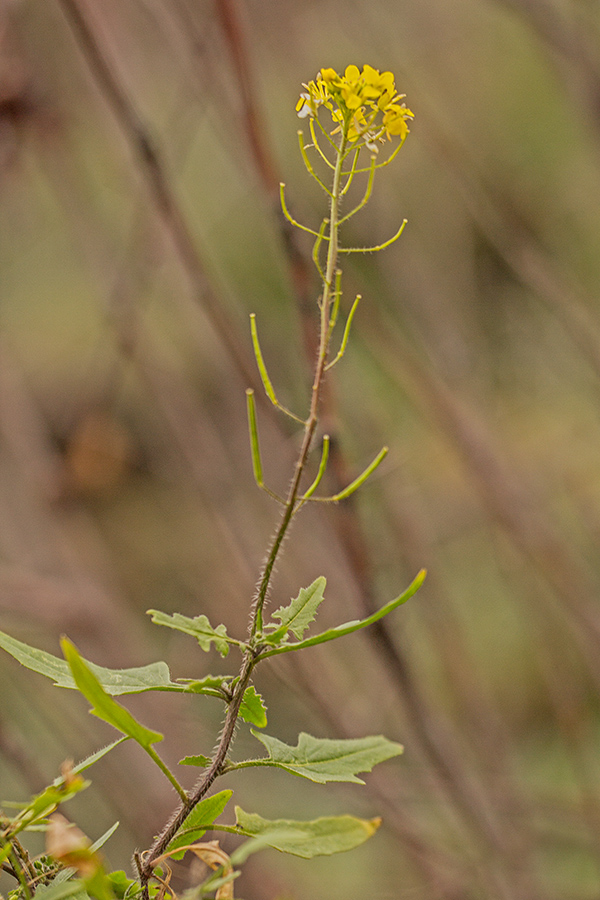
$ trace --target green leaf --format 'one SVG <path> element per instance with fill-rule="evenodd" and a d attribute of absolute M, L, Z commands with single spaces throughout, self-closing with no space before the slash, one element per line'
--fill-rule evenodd
<path fill-rule="evenodd" d="M 269 754 L 269 758 L 260 761 L 262 765 L 274 766 L 318 783 L 335 782 L 351 782 L 363 784 L 357 773 L 370 772 L 375 765 L 402 753 L 403 749 L 402 745 L 392 742 L 381 736 L 371 736 L 358 739 L 319 739 L 303 732 L 299 736 L 297 747 L 290 746 L 268 735 L 252 731 L 253 735 L 264 744 Z"/>
<path fill-rule="evenodd" d="M 73 774 L 79 773 L 87 769 L 117 746 L 130 738 L 127 737 L 122 737 L 113 742 L 92 754 L 76 765 L 72 769 Z M 62 784 L 64 780 L 63 776 L 60 776 L 54 780 L 54 787 Z"/>
<path fill-rule="evenodd" d="M 85 889 L 85 883 L 83 879 L 72 879 L 65 882 L 58 882 L 57 884 L 56 879 L 48 886 L 41 885 L 36 889 L 35 896 L 41 900 L 65 900 L 68 898 L 76 897 L 82 900 L 90 898 Z"/>
<path fill-rule="evenodd" d="M 10 832 L 15 835 L 30 826 L 43 820 L 61 804 L 89 786 L 90 782 L 85 780 L 80 776 L 71 776 L 67 781 L 63 778 L 58 779 L 56 783 L 50 785 L 33 797 L 29 803 L 21 810 L 11 824 Z"/>
<path fill-rule="evenodd" d="M 165 852 L 171 854 L 174 859 L 181 859 L 185 851 L 175 853 L 171 852 L 178 847 L 187 845 L 199 839 L 222 812 L 232 795 L 232 790 L 224 790 L 199 802 L 187 816 L 177 834 L 168 845 Z"/>
<path fill-rule="evenodd" d="M 184 757 L 183 759 L 179 761 L 179 765 L 187 765 L 196 766 L 204 768 L 208 766 L 211 761 L 208 757 L 201 755 L 193 755 Z"/>
<path fill-rule="evenodd" d="M 118 828 L 120 823 L 117 821 L 99 838 L 91 844 L 90 849 L 93 852 L 95 852 L 102 848 Z"/>
<path fill-rule="evenodd" d="M 272 613 L 272 617 L 280 620 L 281 626 L 269 625 L 265 626 L 277 629 L 264 638 L 269 644 L 276 644 L 285 638 L 288 632 L 292 632 L 297 639 L 301 639 L 304 633 L 312 621 L 314 621 L 317 609 L 324 599 L 324 592 L 327 580 L 321 576 L 314 581 L 308 588 L 300 590 L 299 595 L 286 607 L 282 607 Z"/>
<path fill-rule="evenodd" d="M 209 892 L 212 893 L 219 890 L 222 887 L 233 882 L 242 874 L 240 871 L 234 871 L 224 876 L 217 877 L 216 873 L 211 873 L 201 885 L 183 894 L 182 900 L 197 900 L 199 890 L 203 890 L 205 894 L 199 896 L 207 896 Z M 225 896 L 223 893 L 221 896 Z"/>
<path fill-rule="evenodd" d="M 195 637 L 202 650 L 209 651 L 211 643 L 214 642 L 216 650 L 220 653 L 222 657 L 226 657 L 229 651 L 229 643 L 240 643 L 228 638 L 225 625 L 221 624 L 214 630 L 205 614 L 192 618 L 176 613 L 171 615 L 155 610 L 147 610 L 152 617 L 152 621 L 157 624 L 172 628 Z"/>
<path fill-rule="evenodd" d="M 105 668 L 86 661 L 89 668 L 107 693 L 111 695 L 138 693 L 154 690 L 185 691 L 187 687 L 171 681 L 168 665 L 161 661 L 144 666 L 120 670 Z M 24 666 L 53 680 L 56 686 L 77 689 L 68 665 L 64 660 L 19 641 L 0 631 L 0 646 Z"/>
<path fill-rule="evenodd" d="M 229 857 L 233 866 L 242 866 L 250 856 L 270 846 L 263 838 L 249 838 L 237 847 Z"/>
<path fill-rule="evenodd" d="M 71 867 L 67 867 L 60 870 L 52 880 L 52 884 L 60 884 L 73 879 L 76 874 L 76 869 Z"/>
<path fill-rule="evenodd" d="M 124 870 L 115 870 L 115 871 L 108 873 L 107 876 L 111 884 L 114 895 L 120 900 L 124 900 L 126 893 L 133 888 L 139 887 L 138 886 L 136 881 L 128 877 Z"/>
<path fill-rule="evenodd" d="M 112 884 L 101 865 L 91 875 L 84 878 L 84 883 L 87 894 L 97 900 L 114 900 L 114 894 Z"/>
<path fill-rule="evenodd" d="M 260 694 L 256 692 L 255 688 L 252 685 L 245 690 L 239 712 L 240 717 L 246 722 L 253 724 L 261 728 L 267 726 L 266 706 Z"/>
<path fill-rule="evenodd" d="M 333 854 L 353 849 L 361 844 L 374 834 L 381 822 L 380 818 L 365 820 L 348 815 L 320 818 L 312 821 L 276 820 L 266 820 L 258 815 L 244 812 L 240 807 L 236 807 L 236 825 L 246 836 L 257 837 L 275 849 L 308 859 L 316 856 Z"/>
<path fill-rule="evenodd" d="M 232 680 L 232 676 L 208 675 L 201 679 L 178 679 L 178 681 L 184 683 L 186 692 L 204 694 L 217 697 L 225 700 L 229 699 L 226 694 L 223 685 L 228 689 Z"/>
<path fill-rule="evenodd" d="M 409 587 L 398 597 L 388 603 L 375 613 L 364 619 L 351 621 L 323 632 L 305 640 L 291 643 L 285 643 L 277 647 L 261 652 L 258 660 L 282 653 L 303 649 L 333 640 L 355 632 L 371 625 L 390 613 L 413 596 L 421 586 L 426 576 L 426 571 L 422 569 Z"/>
<path fill-rule="evenodd" d="M 132 714 L 109 696 L 103 688 L 98 680 L 84 661 L 73 644 L 64 637 L 61 641 L 62 649 L 78 689 L 86 698 L 92 706 L 91 712 L 134 740 L 147 750 L 154 744 L 162 740 L 164 735 L 147 728 L 137 721 Z"/>

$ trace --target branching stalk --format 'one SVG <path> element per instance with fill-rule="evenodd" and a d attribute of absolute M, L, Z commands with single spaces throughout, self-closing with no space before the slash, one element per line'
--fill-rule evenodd
<path fill-rule="evenodd" d="M 362 209 L 367 203 L 369 201 L 373 186 L 375 171 L 375 156 L 372 157 L 371 166 L 369 172 L 369 176 L 366 188 L 365 193 L 360 203 L 340 220 L 340 225 L 347 221 Z M 354 173 L 351 171 L 346 187 L 348 187 Z"/>
<path fill-rule="evenodd" d="M 331 162 L 321 148 L 317 138 L 314 128 L 314 119 L 311 118 L 309 126 L 314 147 L 328 167 L 334 170 L 335 166 Z"/>
<path fill-rule="evenodd" d="M 285 200 L 285 184 L 280 182 L 280 200 L 282 211 L 286 219 L 295 227 L 319 238 L 319 232 L 315 231 L 315 230 L 303 225 L 293 218 L 289 212 Z"/>
<path fill-rule="evenodd" d="M 329 334 L 331 335 L 336 324 L 339 310 L 340 299 L 342 294 L 341 285 L 341 279 L 342 273 L 341 269 L 336 269 L 336 279 L 333 297 L 333 302 L 331 306 L 331 310 L 329 326 Z"/>
<path fill-rule="evenodd" d="M 317 474 L 313 482 L 305 492 L 301 498 L 298 508 L 305 502 L 310 499 L 319 485 L 322 479 L 326 469 L 328 460 L 330 440 L 329 435 L 324 435 L 323 437 L 322 456 Z"/>
<path fill-rule="evenodd" d="M 404 219 L 399 229 L 392 237 L 382 244 L 370 247 L 360 248 L 340 248 L 338 252 L 347 254 L 356 253 L 368 253 L 377 252 L 388 247 L 396 241 L 401 235 L 407 223 L 407 219 Z"/>
<path fill-rule="evenodd" d="M 384 446 L 368 467 L 353 481 L 344 489 L 340 492 L 330 497 L 313 497 L 312 500 L 322 502 L 335 503 L 347 498 L 360 488 L 380 464 L 386 456 L 388 452 L 388 448 Z"/>
<path fill-rule="evenodd" d="M 348 316 L 345 327 L 340 348 L 335 358 L 327 364 L 326 371 L 333 367 L 343 356 L 347 345 L 353 318 L 361 298 L 360 293 L 355 299 Z"/>
<path fill-rule="evenodd" d="M 364 207 L 370 198 L 375 170 L 392 161 L 397 149 L 385 163 L 377 164 L 373 156 L 367 170 L 357 168 L 361 149 L 393 128 L 397 109 L 381 88 L 382 107 L 372 102 L 372 87 L 366 103 L 367 114 L 360 119 L 355 106 L 338 105 L 338 114 L 334 116 L 335 130 L 329 134 L 313 111 L 323 103 L 332 108 L 323 82 L 319 88 L 311 82 L 310 109 L 301 115 L 311 112 L 310 130 L 315 151 L 333 172 L 331 189 L 324 184 L 309 160 L 302 132 L 298 134 L 300 151 L 307 170 L 329 197 L 329 214 L 317 231 L 299 223 L 290 214 L 285 203 L 284 184 L 279 187 L 283 214 L 290 224 L 314 236 L 313 259 L 323 283 L 318 301 L 319 336 L 308 415 L 304 421 L 279 404 L 262 355 L 254 316 L 250 317 L 254 353 L 265 392 L 271 402 L 302 425 L 302 440 L 286 497 L 279 498 L 265 486 L 264 482 L 253 390 L 247 392 L 248 417 L 253 470 L 257 485 L 283 503 L 283 509 L 259 579 L 249 625 L 247 644 L 237 642 L 242 653 L 242 663 L 227 700 L 226 717 L 212 761 L 188 794 L 172 780 L 183 801 L 147 852 L 136 857 L 144 899 L 149 899 L 148 884 L 154 870 L 191 811 L 208 793 L 216 779 L 227 771 L 245 766 L 229 762 L 228 757 L 242 703 L 255 666 L 261 659 L 289 650 L 322 643 L 371 624 L 411 596 L 422 581 L 423 572 L 404 594 L 370 617 L 293 644 L 267 648 L 264 642 L 263 618 L 276 562 L 293 519 L 301 507 L 310 500 L 334 502 L 345 499 L 361 486 L 385 457 L 388 448 L 383 449 L 363 472 L 342 491 L 330 498 L 313 496 L 326 471 L 329 449 L 329 436 L 324 436 L 320 463 L 316 476 L 308 488 L 302 493 L 301 486 L 318 423 L 325 374 L 344 354 L 359 296 L 355 301 L 347 318 L 339 350 L 332 362 L 328 362 L 331 338 L 338 316 L 341 293 L 341 272 L 338 265 L 339 253 L 369 252 L 387 247 L 401 235 L 405 222 L 390 240 L 373 248 L 342 248 L 339 244 L 339 226 Z M 362 201 L 344 217 L 340 217 L 340 205 L 355 176 L 366 170 L 369 174 Z M 331 161 L 318 143 L 316 125 L 335 152 L 335 164 Z M 384 108 L 391 124 L 374 127 L 375 121 Z M 327 247 L 326 264 L 322 266 L 319 252 L 324 243 Z M 240 832 L 232 826 L 212 825 L 217 830 Z M 343 167 L 352 152 L 354 156 L 349 171 Z"/>
<path fill-rule="evenodd" d="M 333 192 L 328 189 L 324 183 L 315 172 L 306 152 L 306 148 L 304 144 L 303 132 L 299 130 L 298 134 L 300 151 L 305 165 L 309 173 L 317 182 L 322 189 L 326 193 L 331 197 L 333 197 Z"/>
<path fill-rule="evenodd" d="M 333 284 L 337 267 L 340 194 L 341 173 L 347 144 L 347 136 L 343 133 L 340 140 L 334 173 L 332 189 L 330 194 L 329 236 L 327 262 L 320 306 L 320 335 L 309 415 L 306 421 L 302 443 L 281 520 L 272 543 L 259 584 L 250 627 L 250 640 L 263 628 L 263 610 L 267 596 L 275 563 L 295 511 L 301 480 L 318 420 L 318 412 L 328 351 L 330 335 L 329 328 Z"/>
<path fill-rule="evenodd" d="M 151 877 L 156 860 L 164 853 L 168 845 L 177 833 L 189 813 L 205 796 L 218 776 L 226 759 L 234 733 L 244 693 L 250 681 L 252 670 L 256 662 L 256 654 L 251 649 L 245 652 L 237 683 L 230 702 L 217 748 L 209 767 L 200 778 L 190 793 L 158 836 L 142 862 L 140 873 L 142 884 L 146 896 L 148 896 L 148 882 Z"/>
<path fill-rule="evenodd" d="M 183 787 L 179 783 L 177 779 L 152 746 L 149 746 L 146 751 L 156 764 L 166 776 L 178 794 L 182 802 L 187 802 L 187 795 Z"/>

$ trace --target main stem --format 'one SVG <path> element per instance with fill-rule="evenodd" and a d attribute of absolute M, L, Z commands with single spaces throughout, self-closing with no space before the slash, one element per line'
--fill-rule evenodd
<path fill-rule="evenodd" d="M 322 295 L 319 302 L 320 310 L 320 337 L 311 397 L 309 415 L 306 421 L 301 448 L 297 460 L 283 513 L 269 552 L 260 580 L 250 628 L 250 639 L 262 630 L 263 622 L 262 615 L 270 584 L 274 566 L 286 534 L 295 513 L 300 484 L 318 421 L 319 404 L 328 352 L 330 335 L 329 327 L 332 295 L 338 256 L 338 234 L 339 212 L 341 196 L 340 186 L 347 139 L 344 133 L 340 141 L 334 173 L 330 204 L 328 253 Z"/>
<path fill-rule="evenodd" d="M 152 874 L 154 861 L 162 855 L 190 812 L 205 796 L 218 776 L 224 763 L 232 741 L 243 696 L 249 682 L 256 654 L 249 649 L 245 654 L 234 693 L 228 707 L 225 721 L 216 750 L 210 765 L 205 774 L 200 778 L 188 797 L 187 802 L 181 804 L 158 836 L 145 856 L 140 872 L 145 898 L 148 894 L 147 889 L 148 882 Z"/>
<path fill-rule="evenodd" d="M 342 169 L 347 143 L 345 130 L 340 140 L 334 173 L 330 205 L 328 254 L 322 293 L 320 300 L 320 337 L 311 397 L 310 411 L 306 422 L 301 446 L 282 516 L 261 575 L 249 631 L 250 643 L 262 629 L 263 623 L 262 615 L 272 576 L 274 566 L 290 524 L 296 511 L 300 484 L 318 421 L 319 404 L 329 347 L 331 303 L 338 256 L 338 235 Z M 245 652 L 237 683 L 228 707 L 225 721 L 216 750 L 209 767 L 157 837 L 149 851 L 145 855 L 139 871 L 145 898 L 148 898 L 148 882 L 152 874 L 154 861 L 162 855 L 192 809 L 203 799 L 222 770 L 233 738 L 241 704 L 258 655 L 258 648 L 249 647 Z"/>

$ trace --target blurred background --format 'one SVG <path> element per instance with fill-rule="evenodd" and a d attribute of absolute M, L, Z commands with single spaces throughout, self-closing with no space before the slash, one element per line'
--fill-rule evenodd
<path fill-rule="evenodd" d="M 385 443 L 392 449 L 384 464 L 351 503 L 303 510 L 279 566 L 272 599 L 279 606 L 322 573 L 329 579 L 322 627 L 367 614 L 402 591 L 422 566 L 430 573 L 420 594 L 377 628 L 260 668 L 256 682 L 269 707 L 269 733 L 294 744 L 300 729 L 324 737 L 383 734 L 406 745 L 405 754 L 366 777 L 367 786 L 319 786 L 275 772 L 230 775 L 239 804 L 266 817 L 308 818 L 345 811 L 385 820 L 377 836 L 354 853 L 307 862 L 267 851 L 250 859 L 235 890 L 246 900 L 419 900 L 583 900 L 600 894 L 600 412 L 600 48 L 600 6 L 592 0 L 314 0 L 1 0 L 0 13 L 0 629 L 56 654 L 62 632 L 96 663 L 130 667 L 165 658 L 175 679 L 236 670 L 236 659 L 215 661 L 183 635 L 150 625 L 147 608 L 206 615 L 243 637 L 254 587 L 279 511 L 251 479 L 244 388 L 257 385 L 247 315 L 256 312 L 263 351 L 280 399 L 302 414 L 309 394 L 318 286 L 304 235 L 290 232 L 278 210 L 278 183 L 285 180 L 289 210 L 313 228 L 325 214 L 324 200 L 299 159 L 295 106 L 300 87 L 323 66 L 341 70 L 350 63 L 392 70 L 416 119 L 397 161 L 377 175 L 372 201 L 346 228 L 346 245 L 381 244 L 408 218 L 403 238 L 384 253 L 346 259 L 343 306 L 363 294 L 347 354 L 333 373 L 322 419 L 334 446 L 327 487 L 334 491 L 358 474 Z M 24 799 L 54 778 L 64 758 L 81 759 L 113 738 L 110 727 L 89 718 L 84 700 L 1 656 L 0 798 Z M 175 804 L 171 786 L 127 744 L 95 766 L 92 787 L 64 810 L 95 840 L 118 818 L 122 825 L 105 849 L 112 865 L 128 868 L 133 847 L 146 847 Z M 211 752 L 223 710 L 212 699 L 153 694 L 132 698 L 130 705 L 145 724 L 165 732 L 165 758 Z M 272 489 L 286 490 L 299 434 L 265 402 L 258 409 L 265 470 Z M 256 755 L 261 749 L 243 726 L 234 755 Z"/>

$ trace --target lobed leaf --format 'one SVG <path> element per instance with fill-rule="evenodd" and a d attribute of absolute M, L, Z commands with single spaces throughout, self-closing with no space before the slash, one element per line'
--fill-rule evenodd
<path fill-rule="evenodd" d="M 299 595 L 286 607 L 282 607 L 273 612 L 272 617 L 281 621 L 280 626 L 273 626 L 276 630 L 265 636 L 266 643 L 277 644 L 284 639 L 290 631 L 297 639 L 301 639 L 311 622 L 314 621 L 317 609 L 324 599 L 324 592 L 327 580 L 322 576 L 314 581 L 308 588 L 300 590 Z"/>
<path fill-rule="evenodd" d="M 337 782 L 351 782 L 363 784 L 357 773 L 370 772 L 376 764 L 401 754 L 403 750 L 402 745 L 390 741 L 382 736 L 371 736 L 358 739 L 319 739 L 303 732 L 299 736 L 297 747 L 290 746 L 269 735 L 251 732 L 265 746 L 269 754 L 268 759 L 259 761 L 263 765 L 274 766 L 318 783 Z"/>
<path fill-rule="evenodd" d="M 266 727 L 267 723 L 266 706 L 261 695 L 255 689 L 252 684 L 245 691 L 239 711 L 239 716 L 247 723 L 256 725 L 258 728 Z"/>
<path fill-rule="evenodd" d="M 200 767 L 205 768 L 210 764 L 211 760 L 210 758 L 203 755 L 190 755 L 185 757 L 179 761 L 179 765 L 188 765 Z"/>
<path fill-rule="evenodd" d="M 371 616 L 361 620 L 354 620 L 335 627 L 305 640 L 289 643 L 284 643 L 279 646 L 262 651 L 258 658 L 263 659 L 267 657 L 287 652 L 303 649 L 333 640 L 355 632 L 369 626 L 385 616 L 404 603 L 414 595 L 421 586 L 426 576 L 426 570 L 421 570 L 414 580 L 404 592 L 396 598 L 386 604 Z"/>
<path fill-rule="evenodd" d="M 202 650 L 209 651 L 213 641 L 216 649 L 222 657 L 226 657 L 229 651 L 229 643 L 239 643 L 227 637 L 226 626 L 220 623 L 215 630 L 205 615 L 201 615 L 191 618 L 178 613 L 170 614 L 155 610 L 148 610 L 154 623 L 177 630 L 195 637 Z"/>
<path fill-rule="evenodd" d="M 364 820 L 348 815 L 320 818 L 312 821 L 276 820 L 267 820 L 258 815 L 244 812 L 240 807 L 236 807 L 236 825 L 245 835 L 258 838 L 267 845 L 284 852 L 307 859 L 322 855 L 331 855 L 353 849 L 361 844 L 374 834 L 381 822 L 379 818 Z"/>
<path fill-rule="evenodd" d="M 66 659 L 78 689 L 86 698 L 92 706 L 91 712 L 134 740 L 147 750 L 154 744 L 162 740 L 163 735 L 145 727 L 134 718 L 132 714 L 109 696 L 91 670 L 82 658 L 73 644 L 68 639 L 62 638 L 61 645 Z"/>
<path fill-rule="evenodd" d="M 125 669 L 109 669 L 86 661 L 87 665 L 107 693 L 111 695 L 138 693 L 154 690 L 185 691 L 187 687 L 171 681 L 169 669 L 166 663 L 161 661 L 144 666 Z M 66 688 L 76 689 L 76 685 L 66 661 L 15 639 L 0 631 L 0 646 L 24 666 L 53 680 L 55 685 Z"/>
<path fill-rule="evenodd" d="M 173 859 L 181 859 L 185 852 L 173 853 L 178 847 L 185 846 L 196 841 L 201 838 L 215 820 L 223 811 L 233 793 L 231 790 L 225 790 L 206 798 L 198 803 L 187 816 L 173 840 L 168 844 L 165 853 L 171 855 Z"/>
<path fill-rule="evenodd" d="M 227 699 L 224 687 L 229 688 L 232 680 L 232 676 L 208 675 L 200 679 L 178 679 L 178 682 L 184 683 L 184 688 L 185 692 L 204 694 L 212 696 L 216 696 L 222 699 Z"/>

